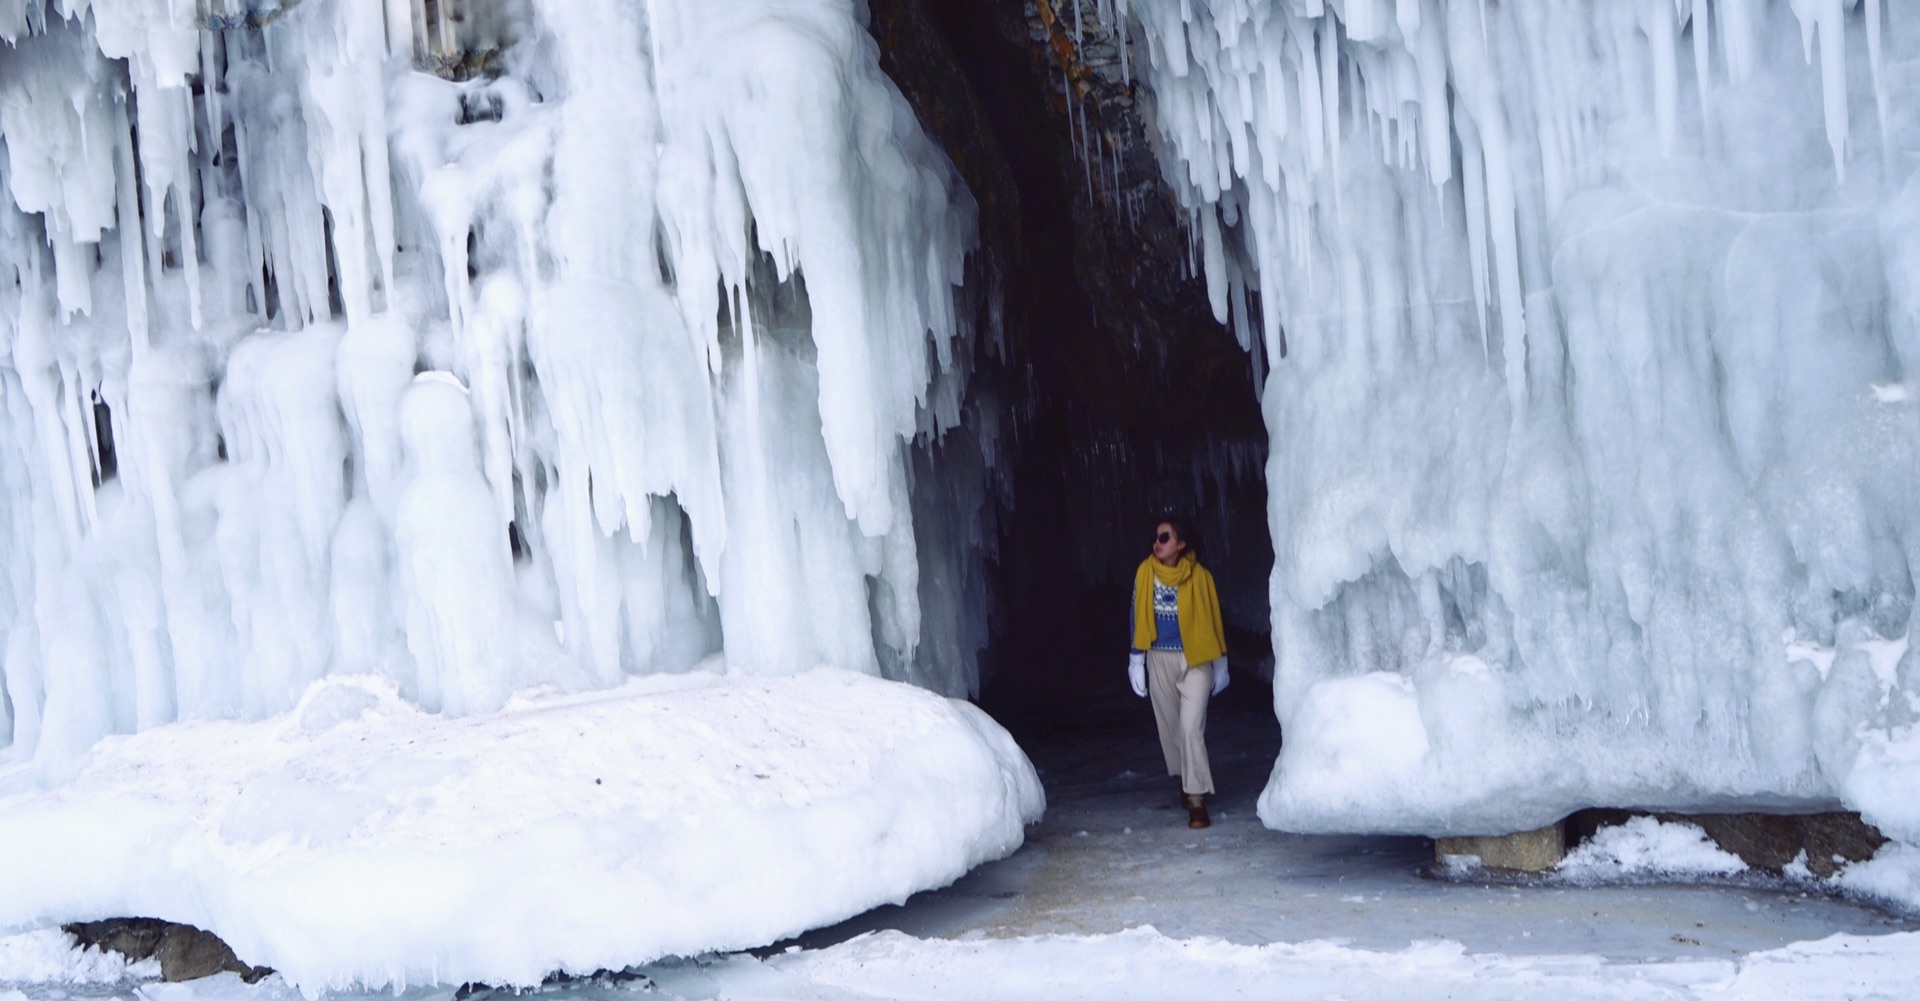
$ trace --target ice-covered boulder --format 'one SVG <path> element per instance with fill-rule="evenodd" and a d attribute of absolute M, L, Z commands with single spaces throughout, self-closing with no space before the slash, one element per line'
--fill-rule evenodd
<path fill-rule="evenodd" d="M 451 718 L 423 713 L 383 681 L 345 676 L 316 683 L 293 711 L 261 722 L 183 722 L 101 742 L 75 777 L 51 790 L 32 789 L 24 766 L 0 775 L 0 929 L 15 930 L 132 914 L 195 925 L 223 938 L 246 963 L 272 967 L 301 989 L 465 982 L 531 986 L 555 971 L 586 973 L 655 959 L 765 944 L 952 881 L 978 863 L 1011 853 L 1045 804 L 1034 770 L 1005 731 L 970 704 L 848 671 L 823 669 L 783 679 L 757 679 L 701 673 L 636 681 L 613 692 L 515 701 L 499 712 Z"/>

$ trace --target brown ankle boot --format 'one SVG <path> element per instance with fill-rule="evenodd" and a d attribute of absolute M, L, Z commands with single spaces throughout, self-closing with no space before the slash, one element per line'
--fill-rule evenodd
<path fill-rule="evenodd" d="M 1211 823 L 1205 801 L 1205 794 L 1194 794 L 1192 795 L 1183 795 L 1183 802 L 1189 812 L 1189 827 L 1193 829 L 1201 829 L 1210 827 Z"/>

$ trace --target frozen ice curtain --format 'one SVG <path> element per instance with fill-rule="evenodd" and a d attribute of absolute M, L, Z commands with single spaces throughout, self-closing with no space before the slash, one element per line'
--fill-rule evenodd
<path fill-rule="evenodd" d="M 1920 838 L 1920 817 L 1877 771 L 1912 746 L 1920 678 L 1907 644 L 1920 542 L 1915 494 L 1920 426 L 1910 385 L 1920 353 L 1920 189 L 1913 185 L 1920 23 L 1879 1 L 1120 0 L 1137 42 L 1133 68 L 1151 90 L 1167 179 L 1191 215 L 1218 317 L 1273 364 L 1263 395 L 1269 432 L 1276 701 L 1287 739 L 1261 814 L 1284 829 L 1484 833 L 1532 828 L 1587 804 L 1765 808 L 1846 802 L 1905 839 Z"/>
<path fill-rule="evenodd" d="M 975 236 L 973 200 L 888 79 L 851 0 L 791 4 L 503 0 L 487 5 L 488 44 L 444 58 L 451 31 L 402 0 L 308 0 L 295 4 L 0 1 L 0 566 L 0 754 L 56 766 L 102 737 L 187 717 L 258 717 L 289 709 L 314 680 L 340 672 L 381 674 L 425 709 L 456 714 L 490 710 L 524 687 L 605 688 L 632 674 L 682 670 L 722 647 L 731 671 L 783 675 L 826 664 L 915 682 L 951 695 L 977 690 L 986 605 L 987 421 L 966 419 L 976 332 L 960 286 Z"/>

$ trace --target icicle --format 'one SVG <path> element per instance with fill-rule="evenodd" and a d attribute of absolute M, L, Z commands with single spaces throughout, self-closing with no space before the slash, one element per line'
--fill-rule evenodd
<path fill-rule="evenodd" d="M 1672 156 L 1677 133 L 1677 66 L 1674 0 L 1646 0 L 1649 5 L 1644 23 L 1647 27 L 1652 56 L 1654 113 L 1663 152 Z"/>
<path fill-rule="evenodd" d="M 1080 160 L 1086 187 L 1089 206 L 1095 205 L 1094 182 L 1094 155 L 1091 128 L 1086 120 L 1087 114 L 1086 108 L 1082 108 L 1081 115 L 1080 142 Z"/>
<path fill-rule="evenodd" d="M 173 191 L 179 215 L 182 267 L 188 294 L 189 323 L 197 330 L 203 323 L 202 288 L 202 274 L 200 262 L 198 213 L 194 198 L 192 179 L 194 171 L 191 155 L 195 130 L 190 91 L 183 87 L 172 90 L 173 121 L 187 139 L 185 146 L 179 149 L 172 175 L 175 179 Z"/>
<path fill-rule="evenodd" d="M 1199 210 L 1199 219 L 1201 226 L 1204 273 L 1210 305 L 1216 322 L 1224 324 L 1228 322 L 1228 276 L 1219 221 L 1214 211 L 1210 208 Z"/>
<path fill-rule="evenodd" d="M 1490 242 L 1494 260 L 1494 284 L 1498 291 L 1501 337 L 1509 395 L 1514 405 L 1514 420 L 1519 421 L 1525 413 L 1527 394 L 1526 376 L 1527 326 L 1524 297 L 1521 281 L 1514 183 L 1504 125 L 1495 117 L 1483 126 L 1482 156 L 1485 163 Z"/>
<path fill-rule="evenodd" d="M 1486 183 L 1479 134 L 1464 109 L 1456 106 L 1455 113 L 1462 152 L 1463 175 L 1462 184 L 1473 291 L 1473 300 L 1485 358 L 1488 364 L 1492 364 L 1492 338 L 1487 312 L 1490 295 L 1487 226 Z"/>
<path fill-rule="evenodd" d="M 1326 143 L 1325 106 L 1321 97 L 1320 68 L 1316 45 L 1319 34 L 1318 30 L 1297 32 L 1293 36 L 1296 49 L 1295 73 L 1299 83 L 1302 127 L 1307 139 L 1308 166 L 1316 172 L 1323 167 L 1326 157 Z"/>
<path fill-rule="evenodd" d="M 151 338 L 144 232 L 139 215 L 139 203 L 131 127 L 123 97 L 115 105 L 115 146 L 117 186 L 117 230 L 120 247 L 123 284 L 132 354 L 137 358 L 150 348 Z"/>
<path fill-rule="evenodd" d="M 1801 36 L 1806 37 L 1818 29 L 1820 37 L 1820 93 L 1826 107 L 1826 143 L 1834 149 L 1834 171 L 1843 185 L 1847 179 L 1847 145 L 1849 141 L 1849 124 L 1847 120 L 1847 16 L 1840 0 L 1793 0 L 1793 11 L 1801 20 Z M 1812 61 L 1812 49 L 1809 43 L 1806 61 Z"/>
<path fill-rule="evenodd" d="M 1869 56 L 1882 161 L 1883 183 L 1891 182 L 1895 175 L 1895 161 L 1893 145 L 1890 139 L 1890 127 L 1882 65 L 1882 23 L 1881 0 L 1864 0 Z"/>
<path fill-rule="evenodd" d="M 1403 40 L 1409 42 L 1418 35 L 1422 27 L 1421 0 L 1395 0 L 1395 11 L 1396 25 L 1401 33 Z"/>
<path fill-rule="evenodd" d="M 1068 69 L 1063 64 L 1061 68 L 1063 101 L 1065 105 L 1067 116 L 1069 148 L 1073 150 L 1077 156 L 1080 149 L 1077 126 L 1075 120 L 1075 102 Z"/>
<path fill-rule="evenodd" d="M 1327 137 L 1328 165 L 1334 179 L 1334 203 L 1336 215 L 1340 212 L 1343 196 L 1339 179 L 1343 170 L 1342 158 L 1339 29 L 1336 19 L 1328 18 L 1323 21 L 1320 42 L 1321 95 L 1325 105 L 1322 120 Z"/>
<path fill-rule="evenodd" d="M 1710 144 L 1714 133 L 1714 119 L 1710 75 L 1710 36 L 1711 32 L 1710 5 L 1706 0 L 1690 0 L 1690 13 L 1697 96 L 1701 106 L 1703 139 Z M 1878 0 L 1869 0 L 1870 4 Z"/>
<path fill-rule="evenodd" d="M 1758 0 L 1721 0 L 1720 34 L 1730 81 L 1737 84 L 1745 82 L 1749 78 L 1755 56 L 1752 48 L 1756 43 L 1752 4 Z"/>

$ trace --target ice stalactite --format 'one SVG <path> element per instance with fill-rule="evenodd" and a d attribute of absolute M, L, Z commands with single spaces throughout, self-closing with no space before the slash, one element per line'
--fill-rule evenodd
<path fill-rule="evenodd" d="M 1920 682 L 1907 642 L 1920 557 L 1920 421 L 1911 391 L 1919 359 L 1914 107 L 1900 99 L 1920 80 L 1920 33 L 1883 3 L 1806 0 L 1484 3 L 1478 0 L 1132 0 L 1137 68 L 1153 95 L 1167 181 L 1202 226 L 1211 285 L 1254 292 L 1271 373 L 1261 388 L 1269 431 L 1276 706 L 1288 736 L 1261 814 L 1279 828 L 1487 833 L 1529 828 L 1586 805 L 1805 808 L 1842 801 L 1907 841 L 1920 840 L 1920 817 L 1891 790 L 1890 763 L 1915 746 Z"/>
<path fill-rule="evenodd" d="M 487 2 L 0 2 L 0 363 L 0 754 L 60 766 L 100 737 L 187 717 L 258 716 L 284 710 L 324 674 L 380 673 L 429 710 L 480 712 L 525 686 L 603 687 L 631 674 L 684 669 L 718 651 L 733 671 L 785 674 L 828 663 L 963 694 L 979 685 L 995 443 L 969 392 L 980 291 L 962 288 L 975 229 L 973 200 L 888 80 L 850 0 L 728 6 L 527 0 Z"/>

